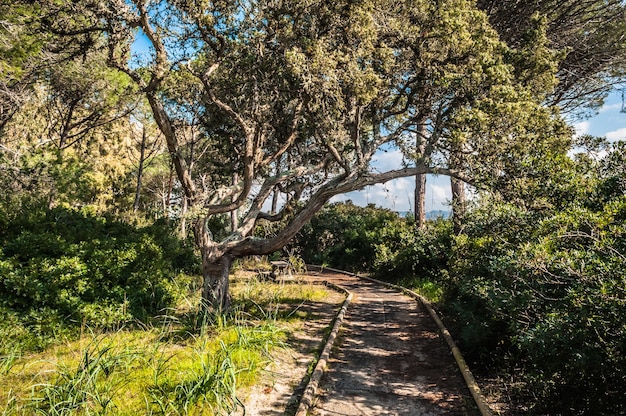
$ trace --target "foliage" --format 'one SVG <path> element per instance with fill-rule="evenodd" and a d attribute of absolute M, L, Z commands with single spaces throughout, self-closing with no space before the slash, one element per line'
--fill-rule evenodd
<path fill-rule="evenodd" d="M 397 282 L 409 287 L 416 285 L 424 285 L 424 282 L 430 282 L 436 285 L 441 285 L 447 282 L 447 272 L 452 241 L 452 224 L 450 220 L 439 219 L 425 223 L 425 227 L 416 230 L 410 222 L 405 224 L 400 233 L 401 242 L 389 246 L 384 238 L 378 245 L 376 261 L 373 270 L 376 276 L 384 280 Z"/>
<path fill-rule="evenodd" d="M 225 316 L 207 315 L 199 308 L 177 310 L 139 327 L 130 327 L 107 333 L 85 331 L 80 338 L 49 347 L 40 352 L 31 354 L 0 354 L 0 408 L 5 415 L 37 414 L 109 414 L 132 415 L 141 414 L 174 415 L 186 414 L 201 415 L 227 414 L 234 410 L 241 411 L 241 400 L 249 387 L 255 385 L 263 377 L 263 370 L 277 353 L 291 354 L 288 337 L 291 330 L 304 327 L 299 310 L 305 302 L 316 306 L 322 302 L 334 305 L 342 300 L 341 295 L 334 298 L 324 286 L 303 284 L 290 285 L 261 282 L 242 273 L 234 278 L 235 309 Z"/>
<path fill-rule="evenodd" d="M 491 182 L 503 176 L 514 177 L 531 148 L 563 152 L 568 143 L 567 129 L 556 111 L 543 104 L 557 83 L 556 73 L 563 54 L 551 48 L 542 19 L 534 20 L 527 37 L 513 46 L 503 43 L 485 14 L 470 0 L 418 1 L 367 0 L 355 3 L 350 1 L 236 2 L 171 1 L 126 2 L 118 0 L 101 0 L 79 3 L 64 0 L 44 3 L 33 11 L 26 34 L 42 33 L 51 37 L 41 48 L 53 59 L 63 59 L 51 67 L 43 84 L 51 108 L 61 110 L 61 116 L 50 117 L 45 136 L 62 147 L 72 142 L 71 137 L 98 137 L 90 133 L 121 114 L 140 97 L 148 103 L 151 115 L 166 145 L 171 168 L 163 210 L 180 213 L 182 231 L 189 217 L 195 238 L 203 258 L 204 298 L 217 309 L 228 309 L 227 269 L 234 259 L 251 255 L 266 255 L 281 249 L 320 208 L 334 196 L 393 179 L 428 173 L 446 174 L 466 181 Z M 371 163 L 376 152 L 392 148 L 401 150 L 403 164 L 378 172 Z M 251 238 L 261 219 L 283 225 L 269 238 Z M 373 255 L 346 246 L 346 259 L 362 270 Z M 231 213 L 230 225 L 215 233 L 210 220 Z M 21 17 L 29 1 L 16 1 L 14 12 Z M 264 213 L 270 198 L 283 202 Z M 73 75 L 85 77 L 74 85 L 66 81 Z M 137 167 L 137 185 L 139 189 L 142 169 Z M 425 134 L 415 137 L 419 125 Z M 145 50 L 136 49 L 139 40 Z M 82 66 L 76 56 L 85 57 Z"/>
<path fill-rule="evenodd" d="M 361 271 L 371 271 L 377 261 L 377 251 L 392 250 L 400 244 L 403 224 L 407 222 L 396 213 L 386 209 L 377 208 L 372 205 L 361 207 L 354 205 L 350 202 L 329 204 L 325 207 L 301 230 L 294 243 L 301 250 L 301 254 L 305 262 L 312 264 L 326 264 L 346 270 Z"/>
<path fill-rule="evenodd" d="M 445 294 L 445 309 L 468 356 L 473 360 L 503 369 L 525 384 L 517 392 L 517 398 L 535 414 L 620 414 L 624 412 L 626 365 L 623 348 L 626 340 L 626 290 L 626 227 L 626 201 L 622 187 L 614 185 L 623 162 L 622 145 L 616 145 L 583 176 L 574 174 L 573 179 L 578 186 L 572 198 L 562 198 L 560 193 L 553 193 L 555 200 L 537 207 L 506 203 L 497 198 L 484 200 L 469 216 L 462 235 L 455 238 L 451 254 L 450 277 Z M 547 178 L 546 184 L 556 183 Z"/>
<path fill-rule="evenodd" d="M 18 321 L 45 345 L 46 338 L 55 336 L 58 331 L 82 325 L 113 328 L 136 319 L 144 320 L 173 304 L 181 292 L 174 280 L 180 272 L 193 272 L 194 254 L 169 234 L 167 228 L 157 225 L 140 229 L 102 217 L 66 208 L 27 212 L 7 222 L 0 233 L 2 248 L 0 252 L 0 279 L 1 307 L 12 312 L 10 316 L 19 316 Z"/>
<path fill-rule="evenodd" d="M 558 2 L 540 2 L 529 0 L 479 0 L 476 5 L 488 14 L 491 25 L 505 42 L 511 45 L 516 45 L 533 35 L 532 27 L 540 20 L 545 27 L 546 37 L 550 46 L 562 56 L 557 73 L 559 82 L 547 99 L 550 103 L 559 105 L 564 111 L 577 115 L 597 110 L 610 90 L 624 80 L 625 60 L 625 45 L 621 40 L 626 26 L 623 18 L 625 5 L 621 0 L 594 0 L 581 2 L 577 0 L 566 0 Z"/>

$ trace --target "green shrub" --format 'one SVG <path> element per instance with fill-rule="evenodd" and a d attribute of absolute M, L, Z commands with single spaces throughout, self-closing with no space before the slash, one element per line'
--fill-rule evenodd
<path fill-rule="evenodd" d="M 405 222 L 396 233 L 398 242 L 390 246 L 383 237 L 378 244 L 374 271 L 375 276 L 383 280 L 398 282 L 410 287 L 417 286 L 427 286 L 426 282 L 439 285 L 445 285 L 447 281 L 447 272 L 452 239 L 452 224 L 449 220 L 439 219 L 435 221 L 429 221 L 423 229 L 417 231 L 412 222 Z"/>
<path fill-rule="evenodd" d="M 501 204 L 485 206 L 469 218 L 468 233 L 455 239 L 451 267 L 451 285 L 446 292 L 445 313 L 449 316 L 461 344 L 470 358 L 484 364 L 500 366 L 524 384 L 519 396 L 529 398 L 531 412 L 537 414 L 622 414 L 626 409 L 622 398 L 626 396 L 626 360 L 623 355 L 626 344 L 626 254 L 626 228 L 624 221 L 626 210 L 626 197 L 615 198 L 598 212 L 576 206 L 542 218 L 534 213 Z"/>
<path fill-rule="evenodd" d="M 402 230 L 407 220 L 399 217 L 397 213 L 370 205 L 366 207 L 355 206 L 351 202 L 330 204 L 322 209 L 300 232 L 294 243 L 299 249 L 303 258 L 306 263 L 325 264 L 338 268 L 357 272 L 362 271 L 371 271 L 375 264 L 380 245 L 384 244 L 394 252 L 400 243 Z"/>
<path fill-rule="evenodd" d="M 114 328 L 137 319 L 144 320 L 172 305 L 182 293 L 173 280 L 182 272 L 193 272 L 196 263 L 193 251 L 186 248 L 161 227 L 156 226 L 140 229 L 118 222 L 68 209 L 58 208 L 52 210 L 32 213 L 18 217 L 5 229 L 0 232 L 0 240 L 3 248 L 0 252 L 0 306 L 19 314 L 21 323 L 43 339 L 50 336 L 60 328 L 69 328 L 84 325 L 106 328 Z"/>

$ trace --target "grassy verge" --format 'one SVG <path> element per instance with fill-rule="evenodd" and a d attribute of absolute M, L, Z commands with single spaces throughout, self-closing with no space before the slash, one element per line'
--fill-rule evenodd
<path fill-rule="evenodd" d="M 411 290 L 423 296 L 432 303 L 436 303 L 442 300 L 443 294 L 443 290 L 442 286 L 435 282 L 426 279 L 414 277 L 401 280 L 398 284 Z"/>
<path fill-rule="evenodd" d="M 22 355 L 17 348 L 0 359 L 0 415 L 40 414 L 55 415 L 117 414 L 122 415 L 152 414 L 157 415 L 202 415 L 225 414 L 243 406 L 238 398 L 238 391 L 254 384 L 274 354 L 289 347 L 286 342 L 289 333 L 311 315 L 302 311 L 304 302 L 322 302 L 327 296 L 326 288 L 303 284 L 294 285 L 259 282 L 252 276 L 240 273 L 233 285 L 235 311 L 226 318 L 202 319 L 195 308 L 181 308 L 140 329 L 122 329 L 114 332 L 94 331 L 50 347 L 39 353 Z M 196 300 L 190 299 L 186 305 L 193 305 Z"/>

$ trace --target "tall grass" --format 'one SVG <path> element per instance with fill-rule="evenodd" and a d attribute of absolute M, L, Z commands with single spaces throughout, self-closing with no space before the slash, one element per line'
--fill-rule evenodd
<path fill-rule="evenodd" d="M 18 348 L 7 351 L 0 359 L 0 415 L 189 415 L 212 415 L 227 414 L 241 409 L 243 405 L 238 396 L 242 389 L 257 383 L 260 375 L 270 362 L 276 349 L 285 347 L 286 331 L 291 327 L 294 313 L 303 301 L 312 299 L 321 300 L 326 296 L 324 289 L 303 285 L 278 285 L 250 280 L 237 282 L 235 290 L 235 308 L 231 314 L 218 316 L 204 313 L 200 307 L 187 305 L 180 311 L 171 310 L 147 324 L 114 332 L 85 332 L 79 339 L 66 341 L 47 348 L 42 352 L 23 355 Z"/>
<path fill-rule="evenodd" d="M 21 383 L 16 390 L 0 397 L 0 411 L 2 415 L 35 414 L 56 416 L 63 415 L 148 414 L 158 415 L 227 414 L 242 406 L 237 396 L 237 389 L 254 383 L 259 373 L 271 360 L 271 351 L 282 344 L 283 335 L 274 322 L 248 322 L 239 318 L 222 321 L 181 342 L 172 341 L 159 330 L 140 335 L 122 331 L 97 337 L 81 347 L 81 341 L 71 343 L 55 352 L 51 351 L 46 354 L 57 356 L 56 363 L 53 358 L 41 359 L 45 354 L 29 358 L 35 361 L 28 365 L 12 366 L 7 378 Z M 0 391 L 7 386 L 0 380 Z M 28 379 L 36 382 L 27 385 Z"/>
<path fill-rule="evenodd" d="M 210 409 L 209 414 L 229 414 L 243 406 L 236 393 L 238 388 L 253 383 L 258 373 L 269 363 L 271 350 L 281 344 L 282 334 L 276 325 L 269 323 L 254 326 L 242 320 L 238 319 L 233 322 L 220 321 L 214 329 L 216 333 L 212 337 L 200 336 L 194 339 L 195 344 L 191 357 L 185 359 L 182 352 L 177 356 L 169 356 L 163 355 L 154 362 L 152 384 L 147 388 L 152 412 L 167 414 L 194 414 L 200 407 Z"/>
<path fill-rule="evenodd" d="M 8 374 L 17 362 L 21 356 L 21 354 L 18 347 L 14 347 L 7 350 L 7 355 L 0 356 L 0 376 Z"/>
<path fill-rule="evenodd" d="M 81 358 L 76 365 L 61 363 L 56 366 L 54 378 L 49 382 L 34 385 L 32 389 L 35 392 L 31 398 L 31 404 L 36 413 L 54 416 L 78 414 L 106 414 L 115 409 L 114 399 L 119 393 L 130 381 L 131 374 L 128 370 L 141 355 L 137 352 L 125 351 L 119 352 L 111 339 L 103 338 L 95 338 L 81 353 Z"/>

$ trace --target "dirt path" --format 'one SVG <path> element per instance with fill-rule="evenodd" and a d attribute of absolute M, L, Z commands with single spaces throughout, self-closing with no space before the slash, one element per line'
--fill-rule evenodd
<path fill-rule="evenodd" d="M 412 298 L 377 284 L 340 274 L 324 274 L 321 278 L 341 286 L 352 292 L 354 297 L 345 317 L 340 336 L 331 355 L 328 367 L 322 377 L 317 397 L 308 414 L 317 416 L 332 415 L 478 415 L 469 392 L 446 344 L 438 335 L 437 328 L 424 308 Z"/>

